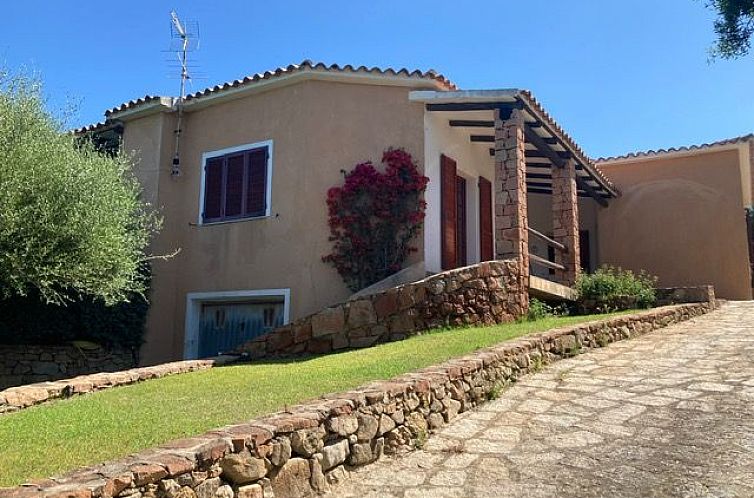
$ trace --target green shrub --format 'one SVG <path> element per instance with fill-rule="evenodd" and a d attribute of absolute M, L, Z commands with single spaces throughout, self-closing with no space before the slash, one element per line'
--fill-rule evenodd
<path fill-rule="evenodd" d="M 555 306 L 547 303 L 536 298 L 531 298 L 529 302 L 529 309 L 526 318 L 530 321 L 534 321 L 550 317 L 557 316 L 567 315 L 569 310 L 563 305 L 559 305 Z"/>
<path fill-rule="evenodd" d="M 654 287 L 657 279 L 643 271 L 637 273 L 617 267 L 603 266 L 593 273 L 580 275 L 575 286 L 578 296 L 579 305 L 583 312 L 607 312 L 635 307 L 646 308 L 653 306 L 656 300 Z"/>
<path fill-rule="evenodd" d="M 106 346 L 121 346 L 129 348 L 136 348 L 142 345 L 149 303 L 143 294 L 131 294 L 127 302 L 108 305 L 101 299 L 90 297 L 70 297 L 65 304 L 47 303 L 38 292 L 30 292 L 25 296 L 14 296 L 0 300 L 0 344 L 60 344 L 78 340 L 85 340 Z M 145 281 L 149 281 L 149 271 L 142 271 Z"/>

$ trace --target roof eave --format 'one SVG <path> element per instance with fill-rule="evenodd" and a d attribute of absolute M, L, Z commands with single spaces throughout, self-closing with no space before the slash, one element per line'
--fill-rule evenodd
<path fill-rule="evenodd" d="M 754 134 L 750 134 L 743 136 L 725 140 L 720 143 L 705 144 L 664 150 L 640 152 L 619 156 L 594 159 L 595 164 L 607 166 L 619 164 L 625 164 L 658 160 L 673 158 L 678 158 L 736 150 L 747 147 L 750 141 L 754 141 Z"/>
<path fill-rule="evenodd" d="M 442 91 L 445 87 L 440 81 L 424 77 L 410 76 L 398 76 L 353 73 L 333 72 L 322 70 L 304 68 L 290 74 L 282 75 L 265 80 L 256 81 L 251 84 L 242 84 L 233 88 L 210 90 L 203 94 L 189 97 L 185 102 L 184 107 L 185 111 L 197 110 L 214 104 L 247 96 L 294 84 L 306 80 L 326 81 L 357 84 L 371 84 L 381 86 L 402 86 L 412 88 L 426 88 Z"/>
<path fill-rule="evenodd" d="M 468 90 L 446 91 L 439 93 L 433 90 L 422 90 L 412 91 L 409 95 L 409 100 L 414 102 L 429 103 L 446 103 L 461 102 L 476 103 L 499 102 L 513 102 L 518 99 L 521 90 L 515 89 L 486 89 L 484 90 Z"/>
<path fill-rule="evenodd" d="M 108 110 L 105 114 L 108 120 L 116 120 L 125 121 L 134 119 L 159 112 L 168 112 L 174 110 L 174 99 L 171 97 L 161 97 L 151 101 L 142 103 L 120 110 Z"/>

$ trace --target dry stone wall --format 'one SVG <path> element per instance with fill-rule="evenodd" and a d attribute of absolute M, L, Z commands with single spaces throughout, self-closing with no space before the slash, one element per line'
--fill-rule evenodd
<path fill-rule="evenodd" d="M 669 288 L 659 288 L 655 290 L 657 306 L 661 306 L 673 304 L 703 302 L 714 303 L 716 299 L 713 285 L 701 285 L 699 286 L 673 287 Z"/>
<path fill-rule="evenodd" d="M 88 375 L 84 375 L 62 380 L 42 382 L 8 388 L 0 391 L 0 415 L 16 411 L 49 401 L 102 390 L 115 387 L 176 374 L 202 370 L 229 363 L 238 358 L 230 356 L 222 356 L 209 359 L 177 361 L 148 367 L 135 368 L 113 372 L 102 372 Z"/>
<path fill-rule="evenodd" d="M 346 476 L 350 468 L 371 463 L 383 454 L 412 448 L 430 432 L 451 421 L 457 414 L 485 401 L 509 383 L 549 362 L 698 316 L 715 308 L 710 302 L 672 306 L 544 332 L 482 350 L 470 355 L 386 381 L 375 382 L 352 391 L 324 396 L 320 399 L 264 418 L 215 430 L 202 435 L 172 442 L 117 461 L 77 471 L 59 479 L 50 479 L 0 491 L 0 498 L 270 498 L 296 498 L 313 496 L 326 490 Z"/>
<path fill-rule="evenodd" d="M 136 366 L 138 360 L 136 351 L 126 348 L 107 348 L 92 344 L 79 345 L 72 343 L 63 345 L 0 345 L 0 389 L 27 384 L 61 379 L 98 372 L 111 372 L 124 370 Z"/>
<path fill-rule="evenodd" d="M 523 285 L 519 263 L 514 260 L 486 262 L 437 274 L 422 280 L 336 305 L 277 329 L 242 346 L 239 351 L 255 359 L 267 356 L 325 353 L 341 349 L 368 347 L 380 342 L 400 340 L 430 329 L 448 326 L 471 325 L 487 325 L 512 321 L 523 315 L 528 299 L 528 291 Z"/>

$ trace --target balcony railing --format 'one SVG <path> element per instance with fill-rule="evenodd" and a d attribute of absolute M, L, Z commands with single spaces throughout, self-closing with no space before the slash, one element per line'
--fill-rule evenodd
<path fill-rule="evenodd" d="M 530 227 L 528 227 L 528 232 L 535 237 L 536 237 L 543 241 L 549 246 L 553 247 L 555 251 L 558 251 L 564 253 L 568 251 L 567 247 L 561 243 Z M 541 257 L 535 254 L 529 253 L 530 262 L 533 264 L 537 264 L 546 268 L 556 270 L 565 270 L 564 266 L 560 264 Z"/>

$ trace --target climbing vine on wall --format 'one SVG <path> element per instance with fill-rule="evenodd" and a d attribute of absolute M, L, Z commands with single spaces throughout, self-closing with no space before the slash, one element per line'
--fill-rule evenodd
<path fill-rule="evenodd" d="M 327 195 L 328 216 L 333 251 L 322 259 L 333 265 L 351 290 L 358 291 L 400 270 L 408 255 L 418 249 L 410 244 L 421 228 L 424 218 L 426 206 L 423 196 L 429 179 L 422 175 L 411 155 L 404 150 L 391 148 L 385 151 L 382 158 L 383 171 L 378 170 L 371 161 L 358 164 L 349 172 L 344 171 L 344 185 L 329 188 Z"/>

